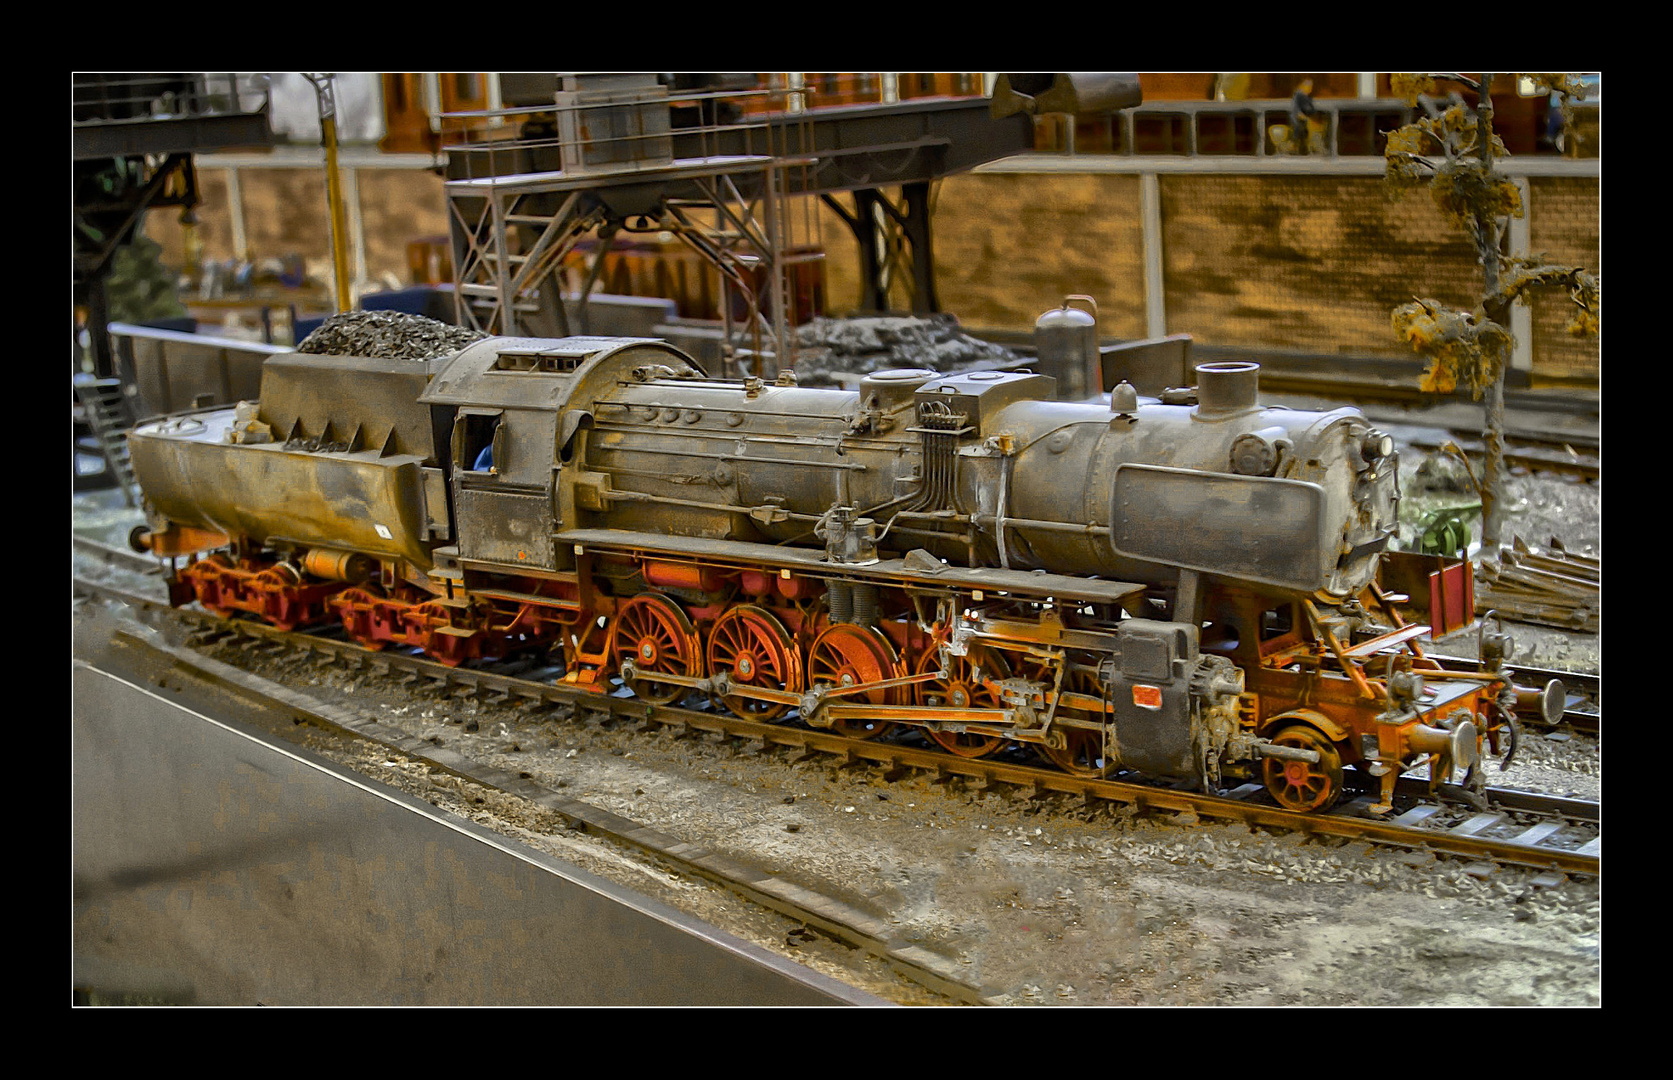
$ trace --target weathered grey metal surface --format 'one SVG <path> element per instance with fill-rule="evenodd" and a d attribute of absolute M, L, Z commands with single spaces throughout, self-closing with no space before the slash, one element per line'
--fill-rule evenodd
<path fill-rule="evenodd" d="M 422 567 L 429 564 L 429 529 L 422 469 L 426 459 L 412 455 L 381 456 L 378 449 L 345 452 L 286 450 L 283 441 L 251 445 L 228 443 L 227 436 L 234 428 L 235 410 L 228 409 L 140 424 L 130 435 L 128 443 L 135 474 L 155 514 L 160 518 L 265 542 L 271 539 L 404 558 Z"/>
<path fill-rule="evenodd" d="M 240 340 L 157 329 L 113 321 L 108 327 L 114 351 L 124 365 L 138 393 L 137 416 L 144 418 L 192 408 L 199 397 L 208 396 L 207 404 L 231 404 L 240 400 L 254 400 L 259 396 L 264 362 L 271 356 L 290 354 L 290 348 Z"/>
<path fill-rule="evenodd" d="M 233 443 L 230 438 L 239 427 L 234 410 L 211 411 L 138 425 L 128 440 L 136 476 L 156 514 L 171 521 L 265 541 L 287 541 L 403 558 L 422 568 L 429 566 L 430 518 L 421 468 L 437 461 L 431 411 L 418 400 L 442 362 L 289 353 L 271 356 L 263 365 L 258 418 L 270 428 L 270 441 Z"/>
<path fill-rule="evenodd" d="M 679 160 L 730 158 L 743 163 L 774 151 L 815 159 L 807 166 L 786 173 L 787 194 L 817 194 L 929 181 L 1033 149 L 1033 122 L 1026 116 L 992 119 L 987 98 L 919 99 L 887 105 L 871 104 L 769 114 L 759 123 L 698 132 L 675 130 L 672 134 L 673 158 Z M 561 151 L 555 143 L 520 155 L 456 149 L 449 152 L 449 185 L 460 178 L 515 173 L 557 174 L 562 168 Z M 598 196 L 621 214 L 633 213 L 654 206 L 670 176 L 639 177 L 626 170 L 606 181 L 589 181 L 603 188 Z M 761 178 L 733 167 L 735 182 L 748 198 L 760 195 Z"/>
<path fill-rule="evenodd" d="M 1060 396 L 1065 400 L 1077 401 L 1095 397 L 1102 391 L 1096 316 L 1092 311 L 1085 311 L 1069 306 L 1072 300 L 1091 298 L 1073 296 L 1066 299 L 1062 307 L 1045 312 L 1036 320 L 1034 332 L 1036 362 L 1030 367 L 1057 380 Z"/>
<path fill-rule="evenodd" d="M 73 826 L 72 981 L 75 989 L 185 1004 L 224 1005 L 795 1005 L 884 1003 L 637 895 L 237 726 L 191 711 L 110 673 L 78 661 L 72 675 Z"/>
<path fill-rule="evenodd" d="M 427 405 L 502 406 L 526 408 L 560 408 L 574 397 L 577 383 L 591 370 L 624 350 L 634 349 L 634 363 L 614 365 L 623 370 L 613 373 L 625 377 L 635 364 L 663 363 L 673 371 L 702 371 L 684 355 L 660 340 L 579 336 L 559 339 L 516 337 L 498 337 L 479 342 L 459 352 L 417 400 Z M 529 365 L 525 370 L 509 370 L 500 357 L 505 354 L 552 357 L 551 365 Z"/>
<path fill-rule="evenodd" d="M 1256 397 L 1253 365 L 1204 372 L 1208 407 L 1146 403 L 1124 418 L 1099 405 L 1054 401 L 1051 380 L 1026 373 L 970 372 L 928 380 L 906 372 L 878 373 L 857 392 L 665 378 L 608 380 L 602 364 L 591 375 L 596 396 L 572 395 L 570 408 L 585 408 L 593 419 L 559 479 L 578 493 L 562 519 L 568 528 L 603 527 L 715 540 L 808 545 L 825 515 L 839 506 L 876 521 L 894 552 L 919 547 L 949 561 L 1168 585 L 1183 565 L 1312 594 L 1354 595 L 1374 569 L 1371 548 L 1393 522 L 1392 470 L 1362 459 L 1360 438 L 1370 427 L 1356 410 L 1317 413 L 1263 408 Z M 1166 561 L 1144 543 L 1120 550 L 1110 545 L 1111 499 L 1118 469 L 1130 463 L 1179 468 L 1214 476 L 1215 492 L 1246 505 L 1269 486 L 1267 475 L 1318 486 L 1319 496 L 1267 520 L 1244 523 L 1233 514 L 1217 516 L 1209 533 L 1175 536 Z M 1283 551 L 1279 573 L 1250 561 L 1248 535 Z M 1187 526 L 1197 518 L 1174 505 L 1168 528 Z M 901 393 L 880 376 L 899 377 Z"/>
<path fill-rule="evenodd" d="M 1126 342 L 1098 348 L 1101 373 L 1101 392 L 1107 392 L 1122 380 L 1130 383 L 1139 393 L 1154 396 L 1169 388 L 1190 385 L 1192 336 L 1185 334 L 1175 334 L 1160 338 Z"/>
<path fill-rule="evenodd" d="M 236 535 L 400 557 L 427 569 L 437 508 L 429 504 L 421 468 L 450 457 L 457 543 L 470 560 L 562 571 L 573 565 L 570 552 L 547 544 L 553 531 L 598 528 L 715 541 L 822 548 L 833 514 L 873 519 L 882 556 L 922 549 L 949 563 L 1168 586 L 1183 568 L 1308 594 L 1355 595 L 1368 579 L 1393 523 L 1393 467 L 1367 450 L 1370 426 L 1356 409 L 1319 413 L 1263 407 L 1258 398 L 1258 365 L 1238 363 L 1199 366 L 1200 405 L 1145 402 L 1115 414 L 1105 404 L 1056 402 L 1051 378 L 1020 372 L 980 371 L 937 376 L 921 369 L 872 373 L 857 392 L 709 378 L 681 352 L 657 340 L 576 337 L 563 339 L 495 338 L 468 346 L 449 360 L 418 362 L 298 355 L 268 361 L 260 410 L 276 441 L 298 434 L 312 441 L 227 445 L 234 415 L 223 412 L 140 426 L 131 439 L 136 472 L 159 516 Z M 451 447 L 436 447 L 437 425 L 450 425 Z M 476 468 L 482 449 L 492 446 L 492 464 Z"/>
<path fill-rule="evenodd" d="M 550 495 L 466 489 L 461 489 L 456 496 L 457 511 L 461 520 L 459 551 L 461 558 L 530 568 L 555 569 Z"/>
<path fill-rule="evenodd" d="M 299 424 L 301 437 L 345 443 L 359 431 L 358 447 L 379 449 L 392 439 L 391 452 L 433 459 L 435 455 L 430 413 L 419 401 L 432 376 L 444 366 L 445 360 L 409 360 L 293 353 L 270 358 L 263 368 L 260 405 L 261 419 L 272 427 L 275 440 L 285 441 Z"/>
<path fill-rule="evenodd" d="M 205 151 L 240 146 L 269 146 L 274 142 L 268 119 L 270 98 L 266 74 L 219 72 L 82 72 L 72 78 L 72 109 L 73 155 L 76 160 L 146 154 Z"/>
<path fill-rule="evenodd" d="M 1001 118 L 1021 113 L 1032 114 L 1060 113 L 1081 116 L 1102 115 L 1138 106 L 1143 102 L 1142 88 L 1137 73 L 1078 72 L 1074 73 L 1000 73 L 995 83 L 990 106 L 992 117 Z"/>
<path fill-rule="evenodd" d="M 1116 470 L 1113 503 L 1112 545 L 1119 554 L 1135 559 L 1173 565 L 1299 591 L 1311 591 L 1317 581 L 1328 579 L 1337 553 L 1324 516 L 1324 491 L 1314 483 L 1263 477 L 1245 477 L 1127 463 Z"/>

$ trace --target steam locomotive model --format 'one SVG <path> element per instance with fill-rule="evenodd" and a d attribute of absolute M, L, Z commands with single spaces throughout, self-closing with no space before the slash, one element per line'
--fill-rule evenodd
<path fill-rule="evenodd" d="M 431 362 L 293 354 L 266 361 L 260 401 L 145 422 L 129 438 L 150 521 L 133 543 L 171 561 L 171 601 L 253 613 L 283 628 L 336 622 L 367 648 L 414 647 L 449 665 L 539 648 L 562 660 L 566 683 L 664 704 L 705 696 L 747 719 L 800 721 L 862 739 L 910 726 L 954 754 L 976 757 L 1021 744 L 1067 771 L 1096 776 L 1127 770 L 1216 788 L 1258 777 L 1282 807 L 1320 811 L 1338 801 L 1348 766 L 1372 775 L 1386 811 L 1398 774 L 1428 762 L 1433 784 L 1478 767 L 1485 747 L 1513 735 L 1516 708 L 1551 708 L 1550 694 L 1514 688 L 1492 637 L 1484 671 L 1452 674 L 1426 660 L 1391 605 L 1381 616 L 1396 629 L 1363 642 L 1380 554 L 1395 529 L 1398 492 L 1392 442 L 1353 408 L 1314 413 L 1261 406 L 1254 363 L 1202 364 L 1197 386 L 1142 400 L 1123 383 L 1105 404 L 1054 401 L 1053 380 L 1027 372 L 892 370 L 866 376 L 857 392 L 798 387 L 794 376 L 721 382 L 661 340 L 490 338 Z"/>

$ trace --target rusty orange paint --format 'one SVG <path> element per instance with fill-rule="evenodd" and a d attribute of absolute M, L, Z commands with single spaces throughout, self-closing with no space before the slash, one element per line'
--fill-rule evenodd
<path fill-rule="evenodd" d="M 156 555 L 164 557 L 193 554 L 228 546 L 231 542 L 229 537 L 220 532 L 172 523 L 166 531 L 145 533 L 142 542 L 147 549 Z"/>

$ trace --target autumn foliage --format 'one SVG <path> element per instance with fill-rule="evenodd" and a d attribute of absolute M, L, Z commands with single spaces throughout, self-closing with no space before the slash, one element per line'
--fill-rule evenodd
<path fill-rule="evenodd" d="M 1484 265 L 1486 286 L 1481 304 L 1472 311 L 1450 310 L 1433 299 L 1417 299 L 1394 310 L 1391 321 L 1396 335 L 1431 362 L 1421 384 L 1426 391 L 1449 393 L 1462 384 L 1477 398 L 1502 377 L 1514 343 L 1506 324 L 1512 303 L 1527 303 L 1534 289 L 1565 288 L 1576 307 L 1569 332 L 1595 335 L 1599 322 L 1599 285 L 1597 277 L 1582 268 L 1555 264 L 1542 257 L 1506 256 L 1498 247 L 1500 220 L 1524 217 L 1525 211 L 1518 186 L 1493 168 L 1494 159 L 1506 156 L 1504 144 L 1460 102 L 1406 125 L 1389 135 L 1385 156 L 1385 184 L 1395 199 L 1418 187 L 1426 187 L 1434 203 L 1447 219 L 1468 232 Z M 1413 104 L 1436 92 L 1437 76 L 1399 73 L 1390 80 L 1395 93 Z M 1544 91 L 1562 94 L 1564 104 L 1584 91 L 1576 76 L 1555 74 L 1523 75 Z M 1444 78 L 1474 86 L 1472 80 L 1453 74 Z M 1480 144 L 1485 126 L 1489 143 L 1484 153 Z"/>

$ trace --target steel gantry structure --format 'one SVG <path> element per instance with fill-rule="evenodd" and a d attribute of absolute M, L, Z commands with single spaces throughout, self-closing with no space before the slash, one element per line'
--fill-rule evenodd
<path fill-rule="evenodd" d="M 720 274 L 725 365 L 737 373 L 769 375 L 792 359 L 789 275 L 798 260 L 823 257 L 797 233 L 794 196 L 817 196 L 853 230 L 860 250 L 862 307 L 886 310 L 891 280 L 905 280 L 914 312 L 936 312 L 930 215 L 934 180 L 1033 147 L 1033 123 L 1025 114 L 993 120 L 986 97 L 930 98 L 890 104 L 805 108 L 796 89 L 671 90 L 651 76 L 563 75 L 525 91 L 517 107 L 447 116 L 456 133 L 448 142 L 448 195 L 459 322 L 490 333 L 556 335 L 586 331 L 586 299 L 598 282 L 609 247 L 620 235 L 670 233 Z M 598 239 L 578 297 L 578 327 L 571 327 L 559 286 L 563 262 L 589 234 Z M 747 337 L 754 364 L 735 343 Z M 838 198 L 852 192 L 851 208 Z"/>

